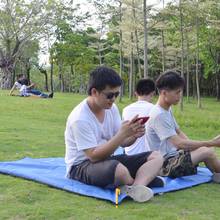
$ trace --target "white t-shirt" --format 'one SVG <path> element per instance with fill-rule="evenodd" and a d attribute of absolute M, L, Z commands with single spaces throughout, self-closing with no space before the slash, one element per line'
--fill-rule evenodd
<path fill-rule="evenodd" d="M 129 105 L 123 109 L 122 115 L 122 119 L 125 120 L 131 120 L 134 116 L 138 114 L 140 118 L 141 117 L 144 117 L 149 116 L 150 111 L 154 105 L 153 104 L 146 101 L 145 101 L 142 100 L 138 101 Z M 130 146 L 125 148 L 125 153 L 129 155 L 131 155 L 139 153 L 146 152 L 150 150 L 148 144 L 145 139 L 145 135 L 136 140 L 135 143 Z"/>
<path fill-rule="evenodd" d="M 65 134 L 65 141 L 66 149 L 65 160 L 67 167 L 67 177 L 72 166 L 72 165 L 76 165 L 88 159 L 84 151 L 84 150 L 96 147 L 97 146 L 110 140 L 118 131 L 121 125 L 121 120 L 120 115 L 118 109 L 114 103 L 111 109 L 106 109 L 103 123 L 100 123 L 92 111 L 91 111 L 86 99 L 76 106 L 70 114 L 67 120 Z"/>
<path fill-rule="evenodd" d="M 167 140 L 172 136 L 177 135 L 176 130 L 179 127 L 172 113 L 171 109 L 167 110 L 164 109 L 158 105 L 155 105 L 152 109 L 150 113 L 150 118 L 146 126 L 146 136 L 150 149 L 154 151 L 154 150 L 158 150 L 163 154 L 161 155 L 170 154 L 175 154 L 177 150 L 175 146 Z"/>
<path fill-rule="evenodd" d="M 17 89 L 20 89 L 22 87 L 22 83 L 21 85 L 20 83 L 16 81 L 14 84 Z"/>
<path fill-rule="evenodd" d="M 26 85 L 22 85 L 19 91 L 20 91 L 20 96 L 30 96 L 30 93 L 28 93 L 28 90 Z"/>

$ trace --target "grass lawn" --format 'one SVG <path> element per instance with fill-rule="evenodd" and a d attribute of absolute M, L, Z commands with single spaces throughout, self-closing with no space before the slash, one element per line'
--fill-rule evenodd
<path fill-rule="evenodd" d="M 117 210 L 112 203 L 102 200 L 81 196 L 22 179 L 0 174 L 0 219 L 34 219 L 38 220 L 43 219 L 94 219 L 98 220 L 105 219 L 176 219 L 202 219 L 206 220 L 220 219 L 219 204 L 220 206 L 220 185 L 216 184 L 205 184 L 185 190 L 164 194 L 161 196 L 156 196 L 152 201 L 142 204 L 136 203 L 131 200 L 124 200 Z M 72 108 L 80 102 L 85 96 L 70 94 L 64 94 L 56 93 L 54 99 L 44 99 L 12 97 L 7 96 L 8 91 L 0 91 L 0 161 L 16 160 L 25 157 L 31 157 L 35 158 L 44 157 L 63 157 L 65 148 L 63 135 L 65 127 L 66 119 Z M 191 138 L 204 140 L 216 136 L 220 131 L 220 104 L 213 99 L 209 98 L 202 99 L 203 106 L 202 110 L 197 109 L 195 100 L 185 105 L 183 114 L 177 105 L 174 109 L 174 113 L 179 124 L 184 132 Z M 124 99 L 119 105 L 120 110 L 129 103 L 128 99 Z M 220 155 L 220 150 L 215 151 Z"/>

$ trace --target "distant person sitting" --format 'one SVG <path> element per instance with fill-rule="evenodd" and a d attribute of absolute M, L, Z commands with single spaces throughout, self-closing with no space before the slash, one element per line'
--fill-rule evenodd
<path fill-rule="evenodd" d="M 162 170 L 161 175 L 173 178 L 189 175 L 197 174 L 197 167 L 200 162 L 204 162 L 208 169 L 213 172 L 213 181 L 220 183 L 220 161 L 214 151 L 211 147 L 216 146 L 220 147 L 220 136 L 207 141 L 200 141 L 190 140 L 183 131 L 181 131 L 174 117 L 171 109 L 172 105 L 176 105 L 180 100 L 185 82 L 183 78 L 176 72 L 171 70 L 166 72 L 159 77 L 156 82 L 156 86 L 159 92 L 159 97 L 156 105 L 151 109 L 149 121 L 146 126 L 146 135 L 149 146 L 151 150 L 159 150 L 164 155 L 165 159 Z"/>
<path fill-rule="evenodd" d="M 21 81 L 23 78 L 24 80 L 24 74 L 21 74 L 17 75 L 17 78 L 14 84 L 9 93 L 10 96 L 15 95 L 13 93 L 15 89 L 16 89 L 20 90 L 22 86 Z"/>
<path fill-rule="evenodd" d="M 20 96 L 25 97 L 34 96 L 32 95 L 42 98 L 53 98 L 53 93 L 51 93 L 48 95 L 38 90 L 31 88 L 36 84 L 32 83 L 30 84 L 28 79 L 26 78 L 25 78 L 24 74 L 20 74 L 17 76 L 17 80 L 14 84 L 12 88 L 9 93 L 9 95 L 13 95 L 13 93 L 15 89 L 19 89 L 20 95 Z"/>
<path fill-rule="evenodd" d="M 40 92 L 39 90 L 35 90 L 33 93 L 31 88 L 30 90 L 31 86 L 32 88 L 32 84 L 30 85 L 28 85 L 29 83 L 28 79 L 24 78 L 26 79 L 23 79 L 20 81 L 22 85 L 20 89 L 20 96 L 26 97 L 31 96 L 36 96 L 40 98 L 53 98 L 53 93 L 48 94 L 50 95 Z M 39 92 L 34 92 L 37 91 Z"/>
<path fill-rule="evenodd" d="M 150 79 L 142 79 L 137 82 L 135 90 L 135 96 L 136 94 L 138 100 L 124 108 L 122 112 L 122 119 L 125 120 L 131 120 L 134 116 L 138 114 L 140 118 L 141 117 L 148 117 L 150 112 L 150 111 L 154 105 L 151 103 L 153 97 L 155 93 L 155 83 Z M 125 147 L 125 153 L 129 155 L 131 155 L 139 153 L 146 152 L 150 150 L 147 143 L 145 139 L 145 135 L 136 140 L 135 143 L 128 147 Z"/>

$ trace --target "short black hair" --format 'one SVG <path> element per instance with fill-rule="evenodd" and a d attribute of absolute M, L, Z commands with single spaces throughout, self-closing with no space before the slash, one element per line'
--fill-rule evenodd
<path fill-rule="evenodd" d="M 185 82 L 184 78 L 180 76 L 180 75 L 177 71 L 173 70 L 169 70 L 160 75 L 156 81 L 156 86 L 159 91 L 163 89 L 168 90 L 174 90 L 180 88 L 184 88 L 185 84 Z"/>
<path fill-rule="evenodd" d="M 108 67 L 103 66 L 99 66 L 101 67 L 98 67 L 90 73 L 90 76 L 88 86 L 88 95 L 91 95 L 91 91 L 93 87 L 94 88 L 100 92 L 101 91 L 105 89 L 107 85 L 108 86 L 113 88 L 116 87 L 121 86 L 122 82 L 122 80 L 120 76 L 112 69 Z"/>
<path fill-rule="evenodd" d="M 135 89 L 135 90 L 137 94 L 138 95 L 142 96 L 143 95 L 148 95 L 153 92 L 155 91 L 155 84 L 153 80 L 149 79 L 140 79 L 137 83 Z"/>
<path fill-rule="evenodd" d="M 28 86 L 29 84 L 29 80 L 26 78 L 22 79 L 17 81 L 22 85 L 24 85 Z"/>
<path fill-rule="evenodd" d="M 21 79 L 19 78 L 24 77 L 24 74 L 18 74 L 16 77 L 17 79 Z"/>

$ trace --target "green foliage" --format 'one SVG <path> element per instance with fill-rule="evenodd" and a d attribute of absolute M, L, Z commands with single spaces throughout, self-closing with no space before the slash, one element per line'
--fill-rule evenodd
<path fill-rule="evenodd" d="M 134 63 L 133 77 L 138 78 L 143 73 L 144 63 L 144 43 L 143 0 L 88 0 L 88 6 L 92 4 L 91 9 L 84 13 L 80 5 L 71 0 L 66 2 L 59 0 L 42 1 L 38 0 L 29 2 L 14 0 L 9 1 L 3 0 L 1 4 L 0 15 L 1 19 L 0 26 L 0 65 L 11 64 L 8 68 L 12 73 L 12 67 L 16 66 L 16 73 L 27 66 L 32 68 L 38 62 L 36 51 L 41 49 L 42 45 L 37 46 L 39 39 L 44 39 L 50 50 L 50 60 L 54 60 L 54 70 L 55 88 L 60 89 L 61 79 L 65 91 L 76 91 L 85 86 L 89 71 L 97 65 L 107 65 L 112 67 L 122 74 L 122 78 L 125 79 L 125 87 L 128 83 L 128 75 L 130 67 L 129 61 L 131 57 L 131 51 L 133 51 Z M 201 79 L 216 78 L 220 71 L 220 31 L 220 6 L 218 0 L 206 0 L 200 1 L 183 0 L 179 1 L 171 1 L 163 7 L 156 7 L 148 1 L 147 6 L 148 62 L 149 76 L 156 78 L 162 71 L 164 65 L 166 69 L 181 69 L 181 53 L 180 8 L 183 15 L 183 38 L 184 72 L 186 73 L 187 60 L 189 64 L 190 82 L 194 82 L 193 75 L 196 66 L 195 64 L 197 47 L 196 28 L 196 22 L 198 18 L 198 35 L 199 63 L 203 66 L 199 70 Z M 202 86 L 208 90 L 218 90 L 214 82 L 209 84 L 202 80 Z M 93 27 L 88 27 L 92 17 L 96 18 Z M 120 71 L 120 50 L 122 44 L 122 63 Z M 191 95 L 193 89 L 190 83 Z M 13 54 L 16 48 L 20 49 Z M 14 55 L 8 58 L 8 54 Z"/>
<path fill-rule="evenodd" d="M 57 41 L 53 45 L 51 49 L 51 53 L 58 66 L 62 66 L 63 76 L 68 83 L 68 85 L 72 84 L 73 88 L 73 91 L 79 91 L 81 87 L 85 87 L 85 82 L 87 82 L 88 77 L 88 73 L 94 66 L 94 62 L 95 52 L 92 48 L 88 47 L 89 45 L 89 41 L 93 39 L 86 33 L 92 31 L 92 29 L 85 31 L 73 31 L 70 26 L 70 25 L 64 22 L 59 22 L 56 32 L 57 36 Z M 72 67 L 70 66 L 74 67 L 74 72 L 70 73 L 67 67 Z"/>

